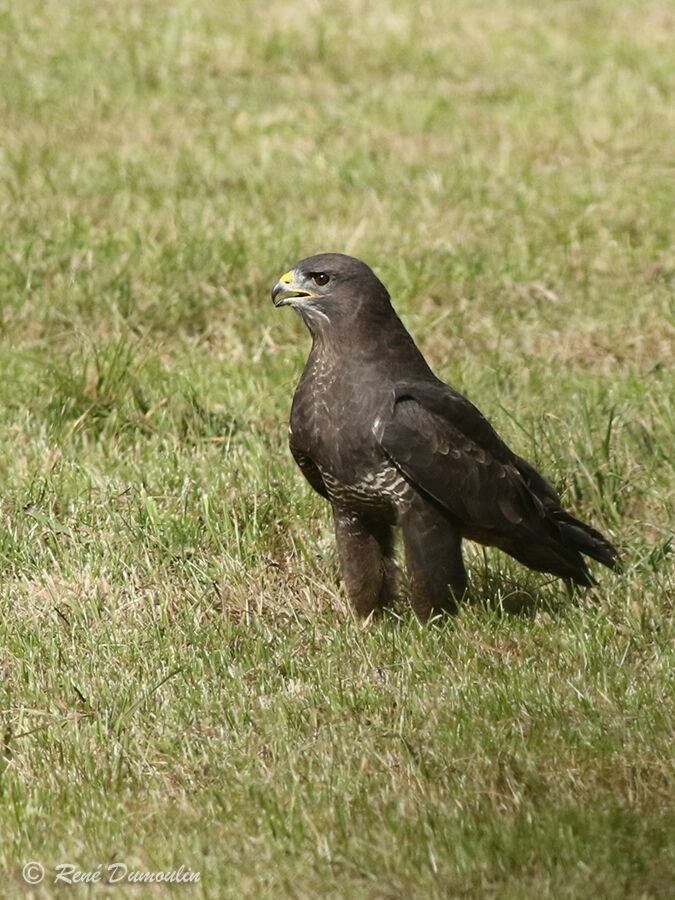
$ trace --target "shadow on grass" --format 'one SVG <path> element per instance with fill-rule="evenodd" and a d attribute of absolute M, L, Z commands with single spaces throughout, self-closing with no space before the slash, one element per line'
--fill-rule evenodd
<path fill-rule="evenodd" d="M 541 575 L 541 584 L 534 583 L 538 573 L 524 573 L 524 578 L 519 580 L 498 570 L 486 569 L 481 573 L 473 573 L 467 593 L 459 603 L 456 613 L 443 613 L 434 617 L 427 624 L 439 626 L 452 622 L 457 616 L 467 612 L 483 614 L 496 619 L 534 619 L 538 613 L 545 613 L 555 618 L 560 618 L 572 607 L 577 607 L 594 601 L 595 593 L 594 589 L 565 584 L 562 580 Z M 415 617 L 410 603 L 408 587 L 404 580 L 403 586 L 394 604 L 384 609 L 379 617 L 379 621 L 402 625 Z"/>

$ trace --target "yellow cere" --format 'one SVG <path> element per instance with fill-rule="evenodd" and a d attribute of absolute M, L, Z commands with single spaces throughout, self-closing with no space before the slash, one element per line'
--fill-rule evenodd
<path fill-rule="evenodd" d="M 291 271 L 284 273 L 280 278 L 280 282 L 285 284 L 289 284 L 293 281 L 294 273 L 291 269 Z"/>

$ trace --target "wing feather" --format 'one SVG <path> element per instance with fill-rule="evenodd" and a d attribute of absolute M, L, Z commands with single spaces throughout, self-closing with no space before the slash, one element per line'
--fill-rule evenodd
<path fill-rule="evenodd" d="M 408 479 L 443 506 L 457 520 L 465 526 L 481 531 L 509 534 L 516 528 L 527 528 L 534 516 L 539 526 L 543 520 L 543 510 L 530 493 L 515 464 L 516 458 L 478 411 L 467 401 L 449 391 L 447 404 L 443 406 L 441 399 L 433 394 L 428 402 L 429 389 L 425 386 L 415 397 L 409 389 L 395 400 L 390 418 L 380 420 L 376 436 L 383 450 Z"/>

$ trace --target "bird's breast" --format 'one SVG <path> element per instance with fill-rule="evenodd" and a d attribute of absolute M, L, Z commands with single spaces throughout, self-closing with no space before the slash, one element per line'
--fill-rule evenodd
<path fill-rule="evenodd" d="M 414 489 L 395 466 L 388 462 L 373 460 L 373 465 L 358 472 L 356 476 L 346 479 L 336 476 L 330 469 L 319 467 L 325 485 L 331 502 L 340 507 L 366 512 L 376 512 L 387 515 L 394 521 L 407 509 L 414 496 Z"/>
<path fill-rule="evenodd" d="M 339 456 L 349 460 L 360 451 L 374 452 L 375 446 L 373 423 L 386 401 L 385 393 L 378 384 L 372 382 L 368 370 L 341 370 L 333 360 L 322 357 L 310 358 L 296 390 L 293 400 L 290 423 L 291 431 L 302 441 L 304 449 L 313 457 L 327 455 L 331 463 Z"/>
<path fill-rule="evenodd" d="M 374 434 L 374 423 L 392 401 L 385 380 L 374 378 L 372 371 L 363 367 L 353 370 L 338 367 L 330 360 L 319 358 L 310 359 L 294 396 L 290 425 L 293 445 L 313 461 L 320 472 L 331 502 L 337 505 L 358 510 L 378 510 L 396 515 L 412 498 L 413 488 L 383 452 Z"/>

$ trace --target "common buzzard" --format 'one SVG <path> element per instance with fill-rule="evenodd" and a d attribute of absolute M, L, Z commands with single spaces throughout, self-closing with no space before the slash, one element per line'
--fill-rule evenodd
<path fill-rule="evenodd" d="M 394 527 L 401 527 L 414 611 L 423 622 L 438 611 L 454 611 L 468 584 L 460 546 L 463 538 L 499 548 L 529 567 L 583 585 L 593 584 L 583 554 L 614 568 L 618 552 L 604 536 L 563 509 L 557 491 L 529 463 L 510 450 L 478 409 L 460 394 L 436 378 L 393 309 L 387 290 L 366 264 L 343 254 L 324 253 L 302 260 L 282 276 L 271 292 L 275 306 L 291 305 L 303 319 L 312 336 L 311 352 L 293 399 L 289 432 L 290 450 L 309 483 L 332 504 L 340 562 L 348 596 L 359 616 L 367 617 L 389 603 L 394 595 L 396 568 L 392 560 Z"/>

